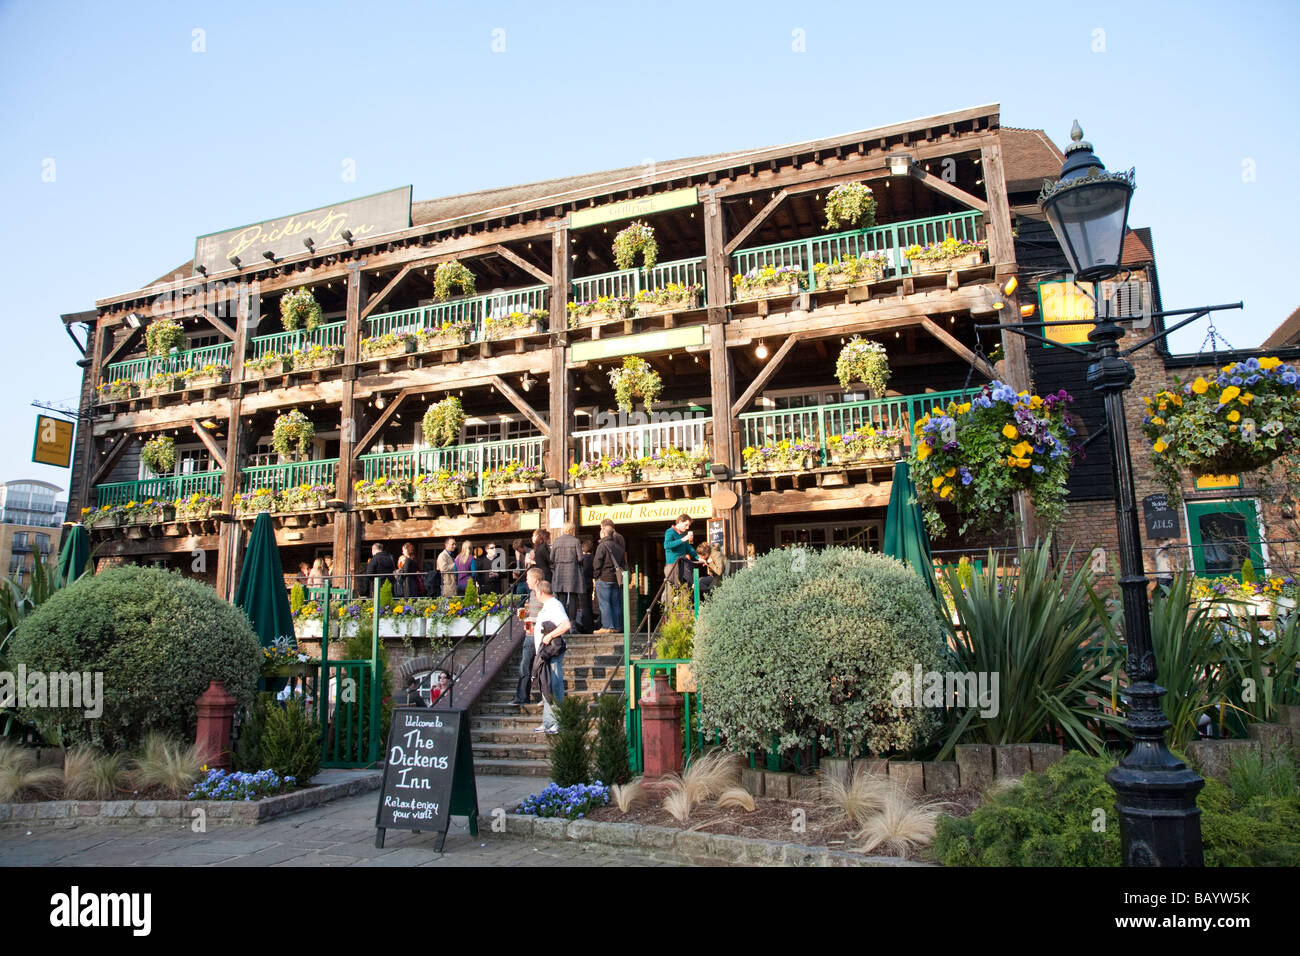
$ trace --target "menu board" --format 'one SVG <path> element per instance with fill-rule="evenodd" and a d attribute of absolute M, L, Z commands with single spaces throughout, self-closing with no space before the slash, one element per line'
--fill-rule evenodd
<path fill-rule="evenodd" d="M 437 850 L 441 853 L 452 814 L 469 816 L 470 834 L 476 834 L 478 809 L 467 718 L 463 710 L 430 708 L 398 708 L 393 714 L 385 757 L 385 764 L 376 822 L 376 847 L 383 848 L 385 830 L 390 828 L 438 832 Z"/>

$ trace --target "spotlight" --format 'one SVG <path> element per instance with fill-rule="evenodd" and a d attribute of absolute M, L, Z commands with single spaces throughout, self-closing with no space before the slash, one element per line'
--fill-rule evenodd
<path fill-rule="evenodd" d="M 235 255 L 228 256 L 228 260 L 237 269 L 241 268 L 241 261 L 239 256 Z"/>
<path fill-rule="evenodd" d="M 263 257 L 273 263 L 277 263 L 277 259 L 273 251 L 267 250 L 262 253 Z"/>
<path fill-rule="evenodd" d="M 1004 295 L 1009 296 L 1013 294 L 1018 287 L 1018 281 L 1017 277 L 1013 275 L 1007 281 L 1004 285 L 1003 288 Z"/>
<path fill-rule="evenodd" d="M 308 250 L 309 252 L 314 253 L 314 240 L 310 237 L 306 237 L 302 240 L 304 245 Z"/>
<path fill-rule="evenodd" d="M 913 159 L 910 154 L 904 153 L 891 154 L 887 159 L 888 168 L 891 176 L 907 176 L 913 163 Z"/>
<path fill-rule="evenodd" d="M 200 264 L 195 266 L 195 271 L 200 275 L 206 277 L 208 271 L 206 266 Z"/>
<path fill-rule="evenodd" d="M 1020 314 L 1022 318 L 1028 318 L 1033 316 L 1036 310 L 1036 305 L 1032 304 L 1021 305 L 1020 310 Z"/>
<path fill-rule="evenodd" d="M 354 239 L 353 235 L 350 230 L 344 229 L 340 234 L 342 238 L 346 241 L 349 246 L 353 244 Z"/>
<path fill-rule="evenodd" d="M 760 341 L 755 350 L 755 356 L 761 360 L 765 360 L 768 356 L 768 350 L 764 341 Z"/>
<path fill-rule="evenodd" d="M 125 322 L 128 327 L 135 329 L 141 328 L 143 323 L 141 318 L 137 313 L 133 312 L 126 316 Z"/>

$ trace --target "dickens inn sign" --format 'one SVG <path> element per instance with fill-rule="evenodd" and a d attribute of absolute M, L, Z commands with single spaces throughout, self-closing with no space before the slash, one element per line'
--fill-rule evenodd
<path fill-rule="evenodd" d="M 211 274 L 236 268 L 232 259 L 237 257 L 244 266 L 263 259 L 264 253 L 269 252 L 277 259 L 302 254 L 307 247 L 306 240 L 311 240 L 314 249 L 347 244 L 346 230 L 354 241 L 409 228 L 412 186 L 408 186 L 264 222 L 201 236 L 196 239 L 195 265 L 204 267 Z"/>

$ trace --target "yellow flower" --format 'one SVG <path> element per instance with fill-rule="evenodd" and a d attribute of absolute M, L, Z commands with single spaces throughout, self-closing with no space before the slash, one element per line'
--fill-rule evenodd
<path fill-rule="evenodd" d="M 913 431 L 915 435 L 920 435 L 923 431 L 924 427 L 929 421 L 929 416 L 924 416 L 915 423 Z"/>
<path fill-rule="evenodd" d="M 1008 467 L 1015 467 L 1024 468 L 1029 467 L 1030 461 L 1024 458 L 1011 456 L 1006 459 Z"/>
<path fill-rule="evenodd" d="M 1018 432 L 1015 425 L 1010 424 L 1006 424 L 1002 430 L 1002 434 L 1009 439 L 1014 439 L 1018 437 Z"/>
<path fill-rule="evenodd" d="M 939 494 L 941 498 L 947 498 L 951 495 L 952 491 L 952 486 L 945 484 L 940 490 Z"/>
<path fill-rule="evenodd" d="M 960 414 L 965 414 L 970 412 L 972 406 L 970 402 L 966 402 L 959 405 L 956 411 Z"/>
<path fill-rule="evenodd" d="M 945 477 L 951 478 L 956 475 L 956 467 L 951 467 L 944 473 Z"/>
<path fill-rule="evenodd" d="M 1043 399 L 1037 395 L 1033 395 L 1030 400 L 1030 408 L 1035 409 L 1040 408 L 1043 404 Z"/>
<path fill-rule="evenodd" d="M 1197 377 L 1192 386 L 1192 391 L 1198 395 L 1204 394 L 1209 388 L 1209 383 L 1203 378 Z"/>
<path fill-rule="evenodd" d="M 930 446 L 924 442 L 917 444 L 916 453 L 918 461 L 922 461 L 929 457 L 931 450 Z"/>
<path fill-rule="evenodd" d="M 1240 412 L 1236 410 L 1233 410 L 1226 416 L 1228 421 L 1235 423 L 1239 421 L 1241 417 Z"/>
<path fill-rule="evenodd" d="M 1241 392 L 1241 389 L 1237 386 L 1229 386 L 1222 391 L 1219 397 L 1219 404 L 1227 404 L 1234 400 Z"/>
<path fill-rule="evenodd" d="M 1243 404 L 1250 404 L 1254 399 L 1253 393 L 1246 392 L 1241 394 L 1239 398 L 1239 402 Z"/>
<path fill-rule="evenodd" d="M 1158 426 L 1164 426 L 1165 422 L 1163 418 L 1157 416 L 1151 419 L 1151 423 Z"/>
<path fill-rule="evenodd" d="M 1259 360 L 1260 368 L 1264 370 L 1270 370 L 1282 364 L 1281 360 L 1275 357 L 1266 357 Z"/>
<path fill-rule="evenodd" d="M 1026 441 L 1022 441 L 1011 449 L 1011 454 L 1021 458 L 1027 458 L 1033 453 L 1033 445 Z"/>
<path fill-rule="evenodd" d="M 1173 393 L 1169 393 L 1169 400 L 1178 407 L 1181 407 L 1183 404 L 1183 400 L 1181 396 L 1177 394 Z"/>
<path fill-rule="evenodd" d="M 937 475 L 932 478 L 932 488 L 937 490 L 943 484 L 945 480 L 944 476 L 940 475 Z"/>
<path fill-rule="evenodd" d="M 1169 447 L 1162 437 L 1156 441 L 1153 448 L 1156 453 L 1162 453 Z"/>

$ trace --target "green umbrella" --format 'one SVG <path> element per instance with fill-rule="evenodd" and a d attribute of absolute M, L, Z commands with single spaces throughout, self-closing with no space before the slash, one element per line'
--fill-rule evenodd
<path fill-rule="evenodd" d="M 914 486 L 910 476 L 910 467 L 905 460 L 896 464 L 886 519 L 882 549 L 884 554 L 898 559 L 909 565 L 919 573 L 932 593 L 937 595 L 928 536 Z"/>
<path fill-rule="evenodd" d="M 257 516 L 241 570 L 235 603 L 246 611 L 263 647 L 271 647 L 280 637 L 293 641 L 294 630 L 288 597 L 284 582 L 282 564 L 275 540 L 270 514 L 263 512 Z"/>
<path fill-rule="evenodd" d="M 56 572 L 55 587 L 67 586 L 88 572 L 91 558 L 88 532 L 83 525 L 78 524 L 70 527 L 62 545 Z"/>

